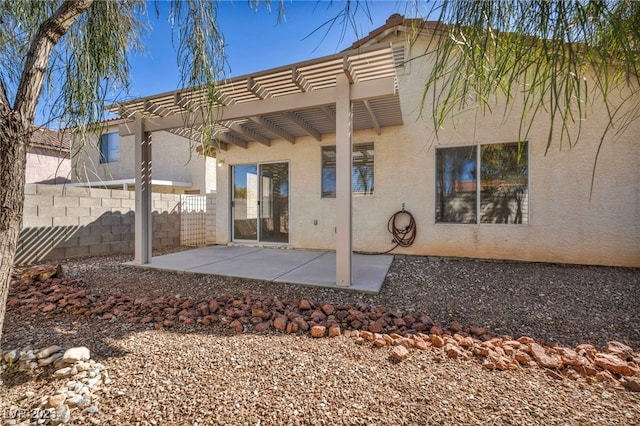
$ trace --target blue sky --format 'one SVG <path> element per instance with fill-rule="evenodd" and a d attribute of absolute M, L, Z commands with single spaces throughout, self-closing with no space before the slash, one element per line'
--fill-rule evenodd
<path fill-rule="evenodd" d="M 371 0 L 367 2 L 372 20 L 362 10 L 357 13 L 357 36 L 349 25 L 343 37 L 341 33 L 342 28 L 339 24 L 332 32 L 322 28 L 313 33 L 326 22 L 339 14 L 344 6 L 344 1 L 288 0 L 285 7 L 285 19 L 278 24 L 277 10 L 270 11 L 262 3 L 256 12 L 245 0 L 220 2 L 217 18 L 225 40 L 228 65 L 228 77 L 243 75 L 339 52 L 384 23 L 392 13 L 401 13 L 409 18 L 414 3 L 410 1 L 379 1 Z M 137 98 L 179 89 L 180 80 L 176 60 L 176 53 L 171 41 L 171 30 L 165 10 L 158 19 L 153 21 L 154 27 L 144 39 L 145 52 L 131 57 L 132 68 L 130 97 Z M 167 9 L 167 4 L 161 4 L 161 8 Z"/>

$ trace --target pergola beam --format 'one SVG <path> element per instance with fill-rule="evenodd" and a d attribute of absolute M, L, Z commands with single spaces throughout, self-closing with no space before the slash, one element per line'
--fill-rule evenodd
<path fill-rule="evenodd" d="M 295 137 L 274 123 L 262 117 L 255 116 L 253 117 L 248 117 L 248 119 L 271 132 L 281 137 L 291 143 L 295 143 Z"/>
<path fill-rule="evenodd" d="M 265 136 L 253 130 L 242 125 L 238 124 L 234 122 L 224 122 L 220 124 L 234 132 L 238 133 L 246 138 L 260 143 L 267 146 L 271 146 L 271 140 Z"/>
<path fill-rule="evenodd" d="M 247 89 L 257 97 L 260 99 L 264 99 L 271 98 L 271 95 L 268 90 L 263 87 L 259 82 L 255 81 L 253 77 L 247 77 Z"/>
<path fill-rule="evenodd" d="M 321 111 L 327 118 L 333 126 L 334 128 L 336 125 L 336 119 L 335 115 L 331 109 L 327 106 L 322 106 L 319 108 Z"/>
<path fill-rule="evenodd" d="M 311 91 L 265 99 L 253 102 L 240 103 L 229 105 L 218 111 L 217 118 L 222 121 L 241 119 L 268 114 L 281 113 L 298 110 L 302 110 L 335 104 L 337 87 L 330 87 Z M 380 79 L 351 84 L 349 90 L 350 97 L 353 102 L 396 95 L 395 82 L 394 76 Z M 205 121 L 203 114 L 194 112 L 177 114 L 171 116 L 158 118 L 149 118 L 146 122 L 147 129 L 152 132 L 182 127 L 188 127 L 200 125 Z M 133 134 L 133 126 L 129 123 L 120 124 L 120 136 L 126 136 Z"/>
<path fill-rule="evenodd" d="M 225 143 L 234 145 L 244 149 L 247 149 L 248 145 L 247 142 L 230 133 L 226 133 L 220 132 L 215 135 L 214 134 L 214 139 L 218 139 Z"/>
<path fill-rule="evenodd" d="M 380 135 L 381 133 L 381 127 L 373 109 L 369 101 L 364 99 L 363 104 L 366 112 L 369 118 L 373 128 L 374 128 L 377 134 Z"/>
<path fill-rule="evenodd" d="M 292 70 L 292 82 L 303 92 L 308 92 L 310 88 L 310 84 L 305 78 L 299 71 L 295 66 Z"/>
<path fill-rule="evenodd" d="M 284 116 L 306 132 L 313 137 L 318 141 L 321 141 L 322 137 L 321 133 L 316 129 L 310 125 L 307 121 L 294 112 L 285 112 Z"/>

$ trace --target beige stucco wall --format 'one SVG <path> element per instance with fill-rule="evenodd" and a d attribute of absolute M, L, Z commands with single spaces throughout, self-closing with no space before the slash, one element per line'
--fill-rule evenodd
<path fill-rule="evenodd" d="M 63 183 L 68 182 L 71 178 L 71 163 L 68 153 L 62 153 L 57 150 L 35 147 L 30 147 L 27 152 L 26 173 L 26 183 Z"/>
<path fill-rule="evenodd" d="M 215 159 L 202 157 L 195 150 L 195 145 L 185 138 L 166 132 L 154 132 L 152 139 L 152 179 L 178 182 L 189 182 L 193 185 L 188 189 L 199 190 L 202 195 L 216 190 L 216 174 L 206 171 L 215 168 Z M 135 167 L 134 136 L 120 137 L 120 161 L 102 164 L 99 160 L 98 137 L 91 138 L 82 151 L 73 161 L 72 170 L 74 182 L 94 182 L 125 179 L 133 179 L 135 175 Z M 117 124 L 106 128 L 105 132 L 118 132 Z M 183 192 L 180 188 L 177 192 Z"/>
<path fill-rule="evenodd" d="M 591 175 L 600 138 L 607 122 L 604 112 L 595 109 L 583 123 L 581 138 L 570 150 L 565 140 L 561 150 L 557 139 L 545 155 L 548 128 L 544 115 L 540 116 L 529 135 L 529 225 L 501 225 L 435 224 L 435 147 L 517 141 L 520 116 L 518 106 L 504 116 L 503 109 L 497 107 L 495 114 L 484 116 L 472 111 L 460 115 L 454 124 L 442 130 L 437 141 L 433 139 L 433 129 L 427 113 L 423 119 L 418 116 L 422 84 L 429 69 L 426 64 L 416 61 L 399 73 L 399 86 L 404 125 L 383 129 L 381 136 L 372 131 L 354 132 L 353 143 L 374 141 L 375 157 L 375 196 L 353 198 L 353 232 L 354 250 L 380 253 L 392 247 L 391 237 L 386 228 L 388 218 L 404 204 L 417 220 L 417 238 L 412 247 L 397 250 L 393 253 L 607 265 L 640 266 L 640 133 L 640 122 L 634 122 L 623 135 L 610 134 L 605 140 L 598 160 L 594 186 L 591 193 Z M 225 165 L 217 169 L 217 243 L 227 243 L 230 239 L 230 165 L 287 160 L 290 164 L 290 246 L 297 248 L 333 249 L 335 245 L 335 199 L 324 199 L 320 197 L 321 174 L 321 145 L 335 145 L 335 135 L 324 135 L 320 143 L 311 138 L 298 138 L 294 144 L 281 140 L 273 141 L 271 147 L 251 142 L 247 150 L 232 146 L 220 155 Z M 419 44 L 413 48 L 414 55 L 423 53 Z"/>

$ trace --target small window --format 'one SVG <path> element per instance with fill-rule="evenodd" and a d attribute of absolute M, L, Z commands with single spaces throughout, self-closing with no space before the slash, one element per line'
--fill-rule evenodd
<path fill-rule="evenodd" d="M 99 148 L 100 152 L 100 163 L 105 163 L 118 162 L 120 158 L 119 134 L 115 132 L 114 132 L 101 135 Z"/>
<path fill-rule="evenodd" d="M 492 144 L 474 146 L 436 149 L 436 223 L 487 223 L 528 224 L 528 142 Z"/>
<path fill-rule="evenodd" d="M 352 193 L 355 195 L 373 195 L 374 187 L 374 149 L 373 142 L 367 143 L 353 144 L 352 167 Z M 336 146 L 327 146 L 322 148 L 322 197 L 327 198 L 335 198 L 336 194 Z"/>

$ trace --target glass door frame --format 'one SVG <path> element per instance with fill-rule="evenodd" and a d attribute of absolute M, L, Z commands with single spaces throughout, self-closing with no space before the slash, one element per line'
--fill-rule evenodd
<path fill-rule="evenodd" d="M 275 161 L 255 162 L 231 164 L 229 168 L 230 172 L 229 209 L 229 215 L 230 219 L 229 224 L 230 230 L 231 242 L 238 243 L 269 245 L 289 245 L 291 240 L 290 237 L 290 228 L 287 234 L 287 242 L 272 242 L 260 240 L 262 223 L 262 214 L 261 205 L 256 206 L 258 214 L 257 221 L 257 228 L 256 239 L 236 239 L 234 221 L 235 221 L 234 190 L 235 178 L 234 174 L 235 167 L 248 166 L 256 165 L 257 179 L 257 197 L 258 201 L 262 201 L 263 191 L 262 180 L 260 179 L 261 173 L 261 166 L 267 164 L 287 164 L 288 192 L 287 212 L 290 224 L 291 200 L 290 178 L 291 176 L 290 160 L 284 160 L 282 161 Z"/>

